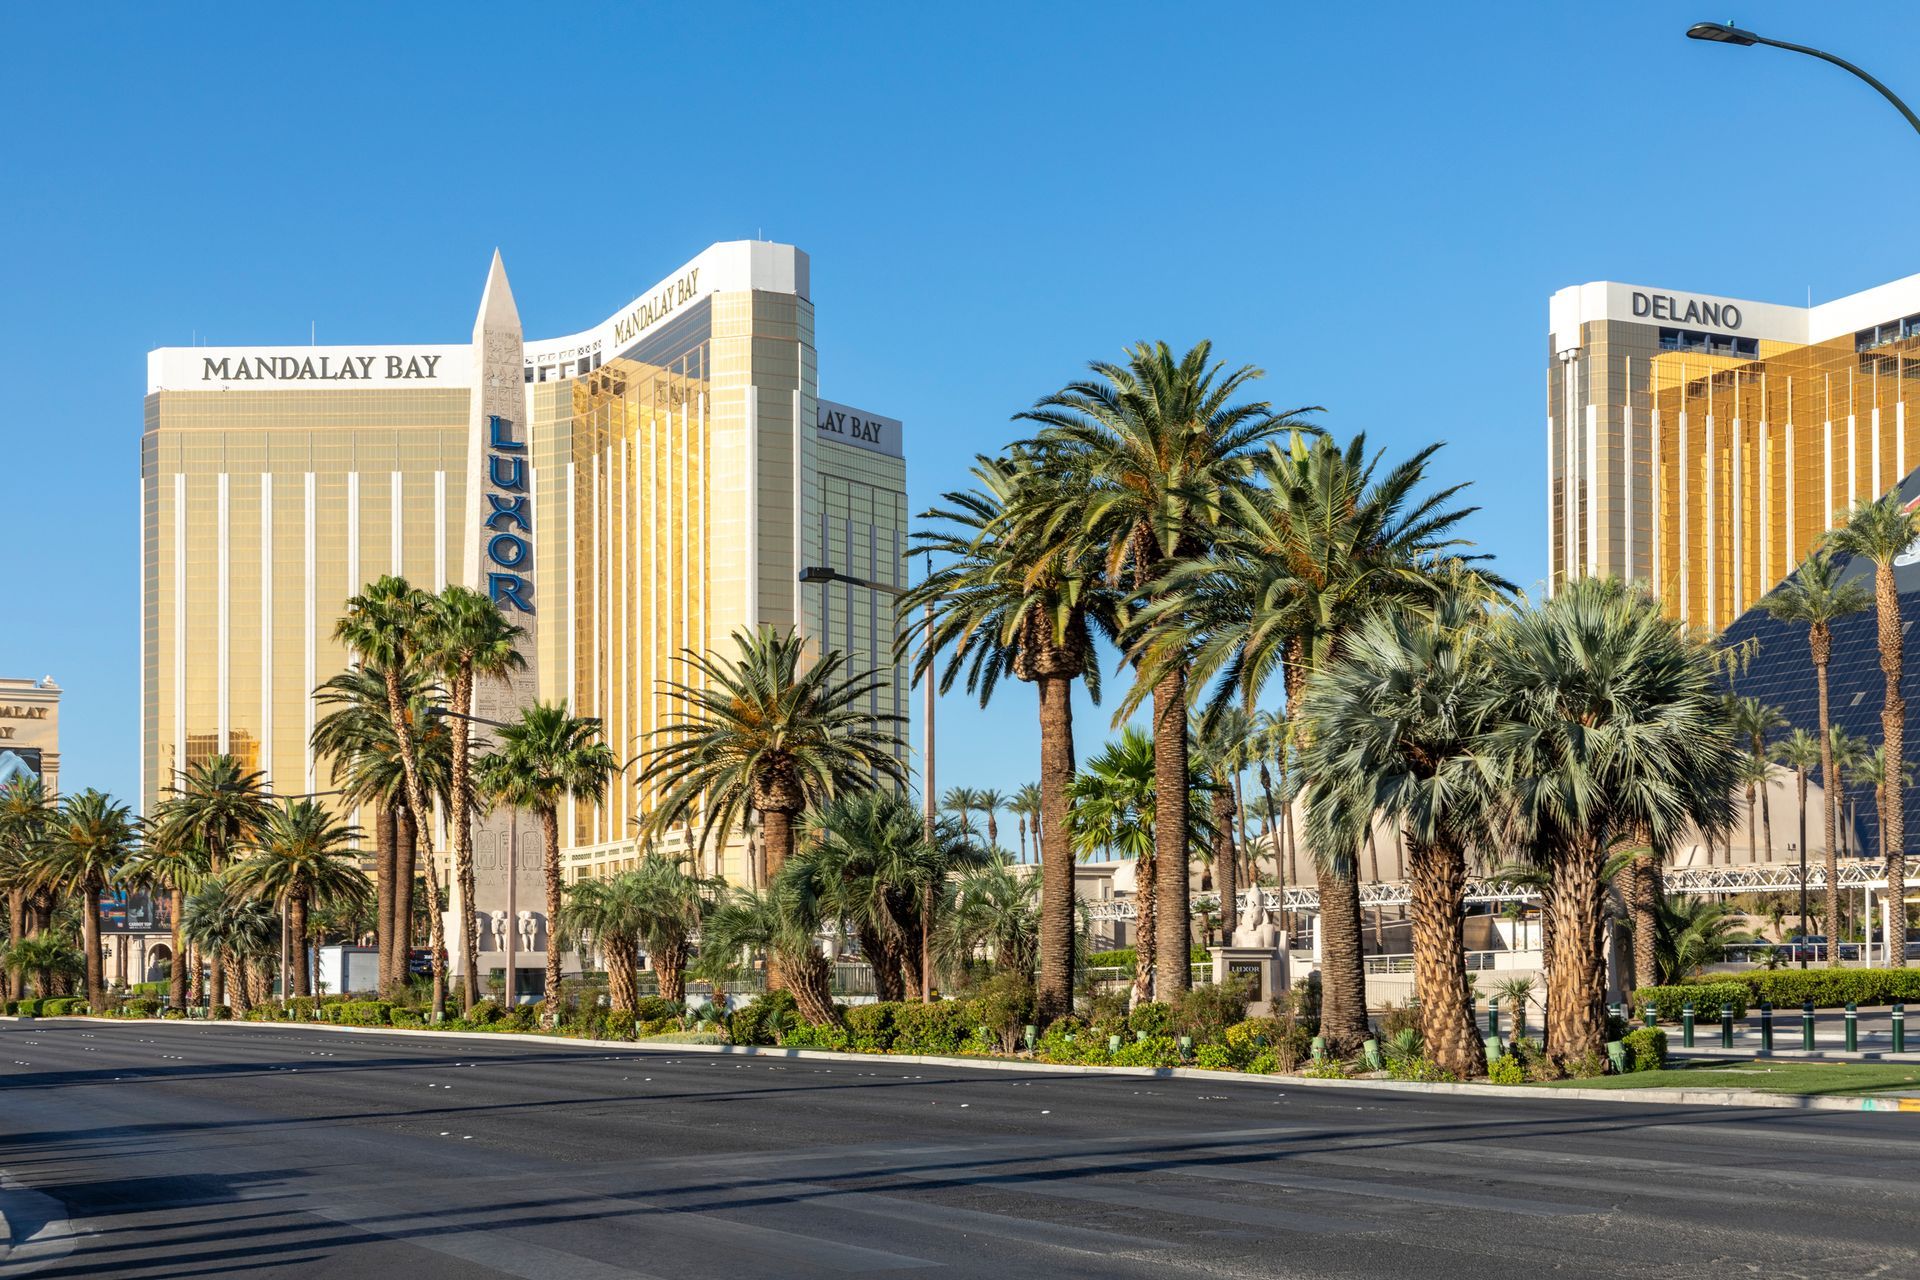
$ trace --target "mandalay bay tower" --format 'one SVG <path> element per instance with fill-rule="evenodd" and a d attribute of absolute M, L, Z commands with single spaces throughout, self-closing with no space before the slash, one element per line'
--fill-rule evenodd
<path fill-rule="evenodd" d="M 318 685 L 347 668 L 349 656 L 331 636 L 346 599 L 386 573 L 431 590 L 455 581 L 486 591 L 525 633 L 526 674 L 477 695 L 476 714 L 497 718 L 536 697 L 600 718 L 616 756 L 631 762 L 670 711 L 660 682 L 692 678 L 678 654 L 726 648 L 738 628 L 795 628 L 814 646 L 846 650 L 855 668 L 890 668 L 894 597 L 861 585 L 796 581 L 801 568 L 820 564 L 873 583 L 905 585 L 906 500 L 901 423 L 819 398 L 809 257 L 794 247 L 764 242 L 716 243 L 595 326 L 564 337 L 526 340 L 497 254 L 470 341 L 443 344 L 161 348 L 150 353 L 142 446 L 143 804 L 150 809 L 183 767 L 217 753 L 232 753 L 284 795 L 330 791 L 337 785 L 310 745 Z M 628 868 L 638 855 L 636 825 L 650 803 L 629 763 L 601 806 L 569 806 L 561 818 L 568 878 Z M 513 865 L 519 906 L 540 907 L 538 839 L 495 816 L 475 837 L 479 871 Z M 737 838 L 704 861 L 740 883 L 745 850 Z M 897 672 L 872 709 L 904 714 L 906 692 Z M 513 925 L 543 941 L 544 920 Z M 502 887 L 480 885 L 478 908 Z"/>

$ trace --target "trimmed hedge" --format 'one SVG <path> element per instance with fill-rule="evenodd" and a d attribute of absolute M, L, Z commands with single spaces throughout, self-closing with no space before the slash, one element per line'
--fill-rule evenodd
<path fill-rule="evenodd" d="M 1666 1033 L 1660 1029 L 1642 1027 L 1627 1034 L 1623 1039 L 1628 1061 L 1628 1071 L 1635 1072 L 1658 1070 L 1665 1066 L 1668 1058 L 1668 1049 Z"/>
<path fill-rule="evenodd" d="M 1658 1022 L 1677 1024 L 1681 1022 L 1682 1005 L 1691 1000 L 1697 1021 L 1717 1020 L 1722 1004 L 1731 1005 L 1735 1019 L 1744 1018 L 1752 992 L 1744 982 L 1716 980 L 1673 985 L 1642 987 L 1633 992 L 1630 1000 L 1629 1021 L 1637 1021 L 1648 1004 L 1656 1005 Z"/>
<path fill-rule="evenodd" d="M 1777 1007 L 1797 1007 L 1810 998 L 1816 1008 L 1841 1008 L 1850 1001 L 1864 1006 L 1920 1001 L 1920 969 L 1855 969 L 1812 968 L 1752 972 L 1739 975 L 1739 980 L 1751 991 L 1754 1002 L 1765 999 Z"/>
<path fill-rule="evenodd" d="M 40 1016 L 43 1000 L 39 998 L 28 998 L 8 1003 L 8 1012 L 16 1016 L 35 1017 Z"/>
<path fill-rule="evenodd" d="M 1088 954 L 1084 963 L 1087 968 L 1112 967 L 1131 969 L 1137 968 L 1137 953 L 1135 948 L 1126 947 L 1107 951 Z M 1190 950 L 1190 960 L 1194 965 L 1207 963 L 1212 959 L 1208 947 L 1196 946 Z"/>

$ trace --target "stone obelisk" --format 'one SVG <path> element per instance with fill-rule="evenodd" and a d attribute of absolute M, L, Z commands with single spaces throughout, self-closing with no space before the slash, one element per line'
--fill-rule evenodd
<path fill-rule="evenodd" d="M 506 680 L 476 680 L 473 715 L 480 721 L 511 722 L 536 698 L 535 623 L 541 600 L 535 573 L 534 475 L 524 387 L 522 329 L 500 255 L 495 251 L 472 336 L 474 380 L 469 428 L 463 583 L 485 594 L 523 633 L 516 643 L 526 667 Z M 551 928 L 546 909 L 541 828 L 536 815 L 500 806 L 474 820 L 475 902 L 454 901 L 447 933 L 451 960 L 457 972 L 464 955 L 462 929 L 475 929 L 483 993 L 491 970 L 503 970 L 514 999 L 541 998 L 541 980 L 532 975 L 544 969 Z M 491 749 L 495 731 L 484 723 L 472 727 L 474 758 Z"/>

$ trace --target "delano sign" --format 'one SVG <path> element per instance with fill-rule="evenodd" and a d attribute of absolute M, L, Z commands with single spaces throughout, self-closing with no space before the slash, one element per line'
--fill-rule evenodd
<path fill-rule="evenodd" d="M 1689 298 L 1683 302 L 1671 295 L 1634 291 L 1631 296 L 1632 316 L 1737 331 L 1741 328 L 1743 316 L 1739 307 L 1732 303 L 1721 303 Z"/>

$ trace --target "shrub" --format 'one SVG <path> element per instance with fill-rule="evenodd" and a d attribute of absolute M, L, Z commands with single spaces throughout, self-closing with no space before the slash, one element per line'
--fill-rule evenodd
<path fill-rule="evenodd" d="M 43 1016 L 62 1016 L 70 1014 L 76 1005 L 81 1003 L 78 999 L 70 997 L 57 997 L 43 1001 L 41 1011 Z"/>
<path fill-rule="evenodd" d="M 9 1012 L 17 1016 L 32 1017 L 38 1016 L 43 1002 L 41 998 L 27 998 L 12 1002 L 8 1006 Z"/>
<path fill-rule="evenodd" d="M 1243 1064 L 1225 1044 L 1200 1044 L 1195 1051 L 1195 1065 L 1203 1069 L 1220 1070 L 1239 1070 Z"/>
<path fill-rule="evenodd" d="M 1244 1069 L 1248 1074 L 1274 1074 L 1292 1068 L 1282 1067 L 1274 1051 L 1269 1049 L 1261 1051 L 1250 1060 Z"/>
<path fill-rule="evenodd" d="M 1636 1072 L 1658 1070 L 1666 1065 L 1668 1054 L 1666 1033 L 1660 1029 L 1643 1027 L 1627 1034 L 1622 1041 L 1627 1053 L 1629 1071 Z"/>
<path fill-rule="evenodd" d="M 1306 1028 L 1310 1037 L 1319 1032 L 1321 1013 L 1321 986 L 1319 972 L 1314 972 L 1296 981 L 1293 985 L 1288 997 L 1289 1011 L 1294 1020 Z"/>
<path fill-rule="evenodd" d="M 1261 1018 L 1242 1021 L 1225 1028 L 1220 1038 L 1235 1056 L 1236 1061 L 1250 1069 L 1252 1061 L 1263 1053 L 1272 1055 L 1275 1065 L 1266 1070 L 1291 1071 L 1310 1056 L 1312 1037 L 1305 1027 L 1289 1019 L 1275 1018 Z"/>
<path fill-rule="evenodd" d="M 895 1040 L 897 1015 L 901 1006 L 899 1002 L 878 1002 L 870 1004 L 849 1007 L 844 1015 L 851 1048 L 865 1052 L 885 1052 L 891 1048 Z"/>
<path fill-rule="evenodd" d="M 1224 983 L 1198 986 L 1180 994 L 1173 1006 L 1173 1024 L 1178 1032 L 1192 1037 L 1196 1042 L 1216 1039 L 1229 1026 L 1244 1021 L 1254 988 L 1247 979 L 1239 978 Z"/>
<path fill-rule="evenodd" d="M 242 1016 L 242 1020 L 258 1022 L 269 1021 L 274 1021 L 278 1019 L 278 1009 L 271 1005 L 259 1005 L 249 1010 Z"/>
<path fill-rule="evenodd" d="M 1598 1077 L 1608 1074 L 1610 1063 L 1604 1053 L 1590 1052 L 1575 1058 L 1570 1058 L 1563 1064 L 1567 1076 L 1581 1079 Z"/>
<path fill-rule="evenodd" d="M 542 1006 L 536 1004 L 516 1005 L 493 1024 L 495 1030 L 511 1032 L 526 1032 L 534 1030 L 538 1024 Z"/>
<path fill-rule="evenodd" d="M 1134 1033 L 1144 1032 L 1150 1037 L 1166 1037 L 1174 1033 L 1174 1011 L 1171 1005 L 1155 1001 L 1144 1001 L 1133 1009 L 1126 1019 L 1127 1030 Z"/>
<path fill-rule="evenodd" d="M 1733 979 L 1750 991 L 1753 1002 L 1765 999 L 1777 1006 L 1797 1007 L 1810 998 L 1817 1008 L 1840 1008 L 1850 1001 L 1863 1006 L 1920 1001 L 1920 969 L 1850 969 L 1812 968 L 1744 973 Z"/>
<path fill-rule="evenodd" d="M 970 1002 L 944 1000 L 930 1003 L 910 1003 L 899 1006 L 895 1019 L 896 1032 L 893 1051 L 921 1054 L 953 1054 L 972 1038 L 976 1026 Z"/>
<path fill-rule="evenodd" d="M 1649 1003 L 1656 1005 L 1658 1021 L 1679 1024 L 1683 1003 L 1691 1000 L 1698 1021 L 1717 1020 L 1722 1003 L 1731 1005 L 1735 1019 L 1744 1018 L 1751 990 L 1743 981 L 1714 981 L 1643 987 L 1634 990 L 1631 997 L 1631 1013 L 1637 1019 Z"/>
<path fill-rule="evenodd" d="M 1132 970 L 1136 968 L 1138 962 L 1136 948 L 1125 947 L 1102 952 L 1089 953 L 1084 963 L 1086 968 L 1117 967 Z M 1189 961 L 1193 964 L 1208 963 L 1212 956 L 1206 947 L 1196 946 L 1190 949 Z"/>
<path fill-rule="evenodd" d="M 1150 1035 L 1147 1039 L 1124 1045 L 1111 1058 L 1113 1065 L 1143 1067 L 1171 1067 L 1180 1065 L 1180 1052 L 1176 1041 L 1170 1037 Z"/>
<path fill-rule="evenodd" d="M 1489 1062 L 1488 1073 L 1489 1081 L 1494 1084 L 1505 1085 L 1516 1085 L 1525 1084 L 1527 1077 L 1526 1068 L 1517 1057 L 1509 1053 L 1498 1057 Z"/>
<path fill-rule="evenodd" d="M 392 1024 L 392 1004 L 382 1001 L 351 1001 L 337 1006 L 329 1006 L 329 1010 L 337 1010 L 333 1020 L 342 1025 L 359 1026 L 383 1026 Z"/>
<path fill-rule="evenodd" d="M 507 1010 L 496 1001 L 482 1000 L 465 1013 L 464 1020 L 468 1023 L 484 1027 L 497 1023 L 507 1016 Z"/>
<path fill-rule="evenodd" d="M 124 1016 L 137 1017 L 154 1017 L 159 1007 L 156 1000 L 143 998 L 133 998 L 122 1003 L 121 1012 Z"/>
<path fill-rule="evenodd" d="M 780 1033 L 779 1042 L 784 1047 L 810 1048 L 845 1051 L 849 1046 L 850 1042 L 846 1029 L 837 1023 L 812 1024 L 801 1021 L 789 1025 Z"/>
<path fill-rule="evenodd" d="M 418 1028 L 426 1026 L 430 1010 L 401 1005 L 390 1008 L 390 1021 L 395 1027 Z"/>
<path fill-rule="evenodd" d="M 1093 1022 L 1110 1021 L 1124 1023 L 1130 1007 L 1130 998 L 1127 992 L 1114 992 L 1093 997 L 1089 1010 L 1089 1017 Z"/>
<path fill-rule="evenodd" d="M 1302 1073 L 1305 1077 L 1325 1079 L 1345 1079 L 1347 1074 L 1346 1065 L 1331 1056 L 1327 1056 L 1316 1062 L 1310 1062 Z"/>
<path fill-rule="evenodd" d="M 621 1040 L 631 1040 L 636 1034 L 639 1021 L 636 1011 L 611 1010 L 606 1015 L 601 1031 L 602 1038 Z M 670 1014 L 668 1018 L 677 1017 Z"/>
<path fill-rule="evenodd" d="M 635 1022 L 651 1022 L 680 1016 L 684 1011 L 682 1005 L 656 995 L 637 997 L 631 1015 Z"/>
<path fill-rule="evenodd" d="M 727 1025 L 728 1038 L 735 1044 L 750 1045 L 774 1045 L 782 1028 L 799 1022 L 795 1000 L 791 992 L 776 990 L 763 994 L 729 1015 Z"/>
<path fill-rule="evenodd" d="M 1375 1023 L 1376 1035 L 1382 1042 L 1392 1041 L 1395 1037 L 1408 1030 L 1418 1031 L 1421 1024 L 1418 1008 L 1410 1001 L 1391 1008 Z"/>
<path fill-rule="evenodd" d="M 232 1020 L 235 1014 L 231 1007 L 223 1005 L 213 1005 L 208 1008 L 207 1014 L 208 1020 L 219 1021 Z"/>
<path fill-rule="evenodd" d="M 1014 972 L 1001 972 L 983 982 L 972 1001 L 974 1022 L 986 1029 L 990 1043 L 1001 1053 L 1014 1053 L 1019 1046 L 1024 1029 L 1036 1017 L 1036 997 L 1033 984 L 1025 974 Z"/>
<path fill-rule="evenodd" d="M 1425 1082 L 1455 1082 L 1458 1078 L 1452 1072 L 1442 1069 L 1423 1054 L 1415 1054 L 1389 1057 L 1387 1064 L 1387 1075 L 1394 1080 Z"/>

